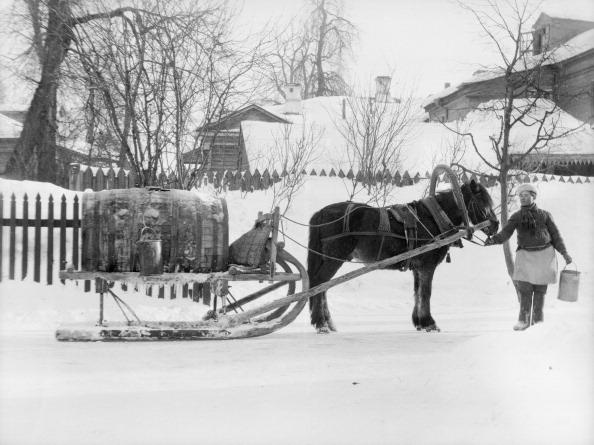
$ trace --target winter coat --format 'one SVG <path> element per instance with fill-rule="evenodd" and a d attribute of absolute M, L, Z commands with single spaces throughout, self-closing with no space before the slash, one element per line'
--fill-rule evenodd
<path fill-rule="evenodd" d="M 524 249 L 529 251 L 542 250 L 551 245 L 564 256 L 567 255 L 567 250 L 562 237 L 550 213 L 537 207 L 534 202 L 532 205 L 523 207 L 518 211 L 512 214 L 507 223 L 492 239 L 495 244 L 500 244 L 508 240 L 512 235 L 514 231 L 517 231 L 517 249 L 520 250 Z"/>

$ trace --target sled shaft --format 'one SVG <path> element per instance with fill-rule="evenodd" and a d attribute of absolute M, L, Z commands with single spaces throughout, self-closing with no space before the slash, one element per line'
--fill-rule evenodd
<path fill-rule="evenodd" d="M 460 229 L 457 233 L 442 239 L 433 242 L 407 252 L 367 265 L 309 289 L 274 301 L 254 309 L 246 311 L 240 314 L 229 316 L 229 321 L 233 325 L 247 322 L 251 318 L 282 306 L 311 297 L 343 283 L 375 270 L 381 269 L 408 259 L 450 244 L 466 236 L 469 232 L 465 229 Z M 488 226 L 491 222 L 485 221 L 473 226 L 473 230 L 477 230 Z"/>

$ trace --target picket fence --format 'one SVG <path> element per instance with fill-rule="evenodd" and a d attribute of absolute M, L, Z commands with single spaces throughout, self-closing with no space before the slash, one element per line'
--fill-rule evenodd
<path fill-rule="evenodd" d="M 287 174 L 286 170 L 279 174 L 275 169 L 271 174 L 267 169 L 261 173 L 256 168 L 253 172 L 247 171 L 233 171 L 229 170 L 201 172 L 196 175 L 196 187 L 212 185 L 216 188 L 227 190 L 239 190 L 248 192 L 270 188 Z M 121 169 L 92 167 L 81 164 L 71 164 L 69 189 L 77 191 L 90 190 L 97 191 L 121 188 L 131 188 L 136 186 L 135 178 L 131 171 Z M 398 170 L 393 174 L 387 170 L 378 172 L 373 175 L 366 175 L 361 172 L 354 173 L 352 169 L 345 173 L 342 169 L 337 170 L 330 168 L 329 170 L 323 169 L 313 169 L 308 172 L 304 170 L 300 173 L 307 176 L 332 177 L 344 178 L 367 184 L 390 183 L 396 186 L 406 186 L 418 183 L 422 179 L 429 179 L 431 175 L 428 171 L 423 175 L 419 173 L 412 175 L 406 170 L 402 175 Z M 520 182 L 552 181 L 557 180 L 561 182 L 578 183 L 590 182 L 590 177 L 565 177 L 556 175 L 540 174 L 526 174 L 509 180 Z M 498 182 L 494 176 L 468 174 L 464 173 L 459 177 L 462 182 L 474 179 L 489 187 L 494 185 Z M 167 188 L 176 182 L 174 176 L 162 174 L 158 180 L 158 185 Z"/>
<path fill-rule="evenodd" d="M 263 190 L 271 187 L 289 173 L 285 171 L 280 173 L 275 170 L 271 172 L 267 169 L 262 172 L 256 169 L 252 171 L 234 171 L 228 170 L 197 172 L 194 177 L 196 186 L 199 187 L 210 184 L 217 188 L 222 188 L 226 190 L 239 190 L 246 191 Z M 69 178 L 69 189 L 78 191 L 89 190 L 98 191 L 119 188 L 129 188 L 137 186 L 137 181 L 132 171 L 113 167 L 107 168 L 96 167 L 80 164 L 71 164 Z M 419 173 L 412 175 L 407 171 L 402 174 L 397 171 L 393 174 L 387 170 L 371 175 L 365 175 L 360 172 L 354 173 L 352 169 L 345 173 L 342 169 L 337 170 L 333 168 L 328 170 L 322 169 L 303 170 L 301 174 L 306 176 L 335 177 L 344 178 L 364 183 L 388 182 L 398 186 L 412 185 L 421 179 L 431 177 L 427 171 L 424 176 Z M 155 185 L 167 188 L 177 183 L 175 175 L 162 173 L 158 178 Z"/>

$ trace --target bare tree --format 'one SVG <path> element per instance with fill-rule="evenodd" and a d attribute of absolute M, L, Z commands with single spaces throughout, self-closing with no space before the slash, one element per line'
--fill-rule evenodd
<path fill-rule="evenodd" d="M 36 179 L 42 181 L 54 181 L 56 171 L 57 93 L 61 75 L 60 71 L 73 39 L 73 29 L 97 19 L 118 17 L 137 8 L 122 7 L 99 13 L 82 10 L 74 13 L 72 1 L 66 0 L 48 0 L 44 2 L 37 0 L 25 0 L 33 27 L 32 47 L 39 60 L 40 70 L 38 83 L 24 122 L 22 132 L 7 167 L 7 172 L 14 177 L 25 179 Z"/>
<path fill-rule="evenodd" d="M 86 133 L 86 142 L 91 149 L 104 155 L 106 159 L 116 158 L 121 166 L 131 168 L 140 186 L 161 183 L 166 174 L 168 186 L 190 188 L 194 179 L 190 168 L 182 163 L 182 153 L 196 146 L 200 139 L 194 130 L 216 120 L 230 109 L 245 103 L 256 90 L 252 70 L 260 59 L 259 42 L 249 48 L 230 38 L 233 15 L 222 4 L 215 2 L 130 0 L 129 5 L 111 10 L 111 3 L 96 2 L 85 5 L 67 0 L 48 0 L 47 4 L 36 0 L 27 0 L 28 15 L 33 25 L 32 41 L 36 49 L 42 41 L 40 53 L 41 79 L 12 162 L 16 176 L 43 179 L 42 172 L 55 163 L 55 148 L 58 129 L 70 131 L 70 135 Z M 58 113 L 58 99 L 60 94 L 67 98 L 66 113 Z M 114 153 L 108 145 L 116 145 Z"/>
<path fill-rule="evenodd" d="M 521 167 L 524 159 L 529 155 L 545 152 L 552 143 L 580 129 L 581 125 L 569 128 L 563 126 L 561 117 L 562 111 L 552 100 L 553 87 L 550 65 L 554 60 L 555 52 L 551 50 L 536 54 L 526 40 L 530 33 L 530 24 L 534 19 L 536 11 L 529 0 L 505 3 L 488 0 L 481 8 L 474 8 L 464 3 L 460 3 L 474 18 L 499 55 L 499 65 L 490 68 L 499 79 L 502 93 L 501 99 L 490 101 L 479 108 L 480 112 L 494 115 L 499 123 L 497 131 L 489 135 L 488 140 L 482 140 L 470 131 L 462 131 L 446 124 L 450 130 L 466 138 L 472 150 L 495 175 L 501 185 L 501 220 L 504 225 L 508 219 L 507 203 L 510 192 L 508 182 L 510 174 Z M 504 245 L 504 255 L 509 275 L 513 275 L 513 262 L 509 244 L 507 241 Z"/>
<path fill-rule="evenodd" d="M 113 22 L 99 21 L 81 30 L 74 49 L 77 54 L 76 62 L 80 68 L 79 78 L 95 86 L 99 94 L 95 108 L 95 119 L 116 135 L 120 148 L 120 159 L 135 172 L 140 185 L 160 184 L 175 187 L 189 188 L 194 185 L 190 167 L 183 164 L 183 153 L 195 147 L 202 138 L 193 131 L 197 127 L 204 128 L 235 105 L 234 100 L 247 100 L 245 83 L 240 82 L 257 62 L 258 50 L 242 51 L 228 39 L 230 16 L 223 8 L 202 9 L 185 7 L 182 11 L 173 3 L 157 4 L 154 13 L 127 17 L 116 27 Z M 176 17 L 165 21 L 163 17 Z M 168 184 L 162 183 L 165 177 Z"/>
<path fill-rule="evenodd" d="M 270 187 L 272 194 L 272 203 L 271 208 L 280 207 L 282 215 L 290 208 L 294 198 L 306 181 L 306 172 L 316 160 L 316 151 L 323 136 L 324 130 L 311 122 L 299 119 L 297 123 L 275 124 L 266 124 L 267 129 L 261 128 L 253 131 L 248 130 L 246 136 L 246 144 L 254 148 L 250 153 L 249 165 L 252 171 L 267 172 L 272 175 Z M 267 136 L 263 137 L 260 131 L 264 131 Z M 250 140 L 251 136 L 255 136 L 256 140 Z"/>
<path fill-rule="evenodd" d="M 358 172 L 357 177 L 351 181 L 350 194 L 351 199 L 362 188 L 366 189 L 374 202 L 379 205 L 384 205 L 390 192 L 396 186 L 387 178 L 387 173 L 393 174 L 400 168 L 402 148 L 407 142 L 413 131 L 413 122 L 416 117 L 413 107 L 413 99 L 411 95 L 399 100 L 390 99 L 386 100 L 378 100 L 368 95 L 345 98 L 345 113 L 343 119 L 335 122 L 336 128 L 342 136 L 345 142 L 349 164 L 352 170 Z"/>
<path fill-rule="evenodd" d="M 303 98 L 346 94 L 348 88 L 342 73 L 345 58 L 352 49 L 352 44 L 357 32 L 355 25 L 345 17 L 342 0 L 311 0 L 308 4 L 312 7 L 303 18 L 294 17 L 288 25 L 283 25 L 281 30 L 272 42 L 266 76 L 279 94 L 284 97 L 283 86 L 287 83 L 301 83 Z"/>
<path fill-rule="evenodd" d="M 312 125 L 304 123 L 300 129 L 296 129 L 293 124 L 283 124 L 281 132 L 274 137 L 274 146 L 270 152 L 269 163 L 271 169 L 279 169 L 281 176 L 272 184 L 273 200 L 272 207 L 282 206 L 281 214 L 285 214 L 290 207 L 293 199 L 305 182 L 304 173 L 315 159 L 315 150 L 319 143 L 323 133 Z"/>
<path fill-rule="evenodd" d="M 302 87 L 303 98 L 313 97 L 314 73 L 314 66 L 311 62 L 311 56 L 314 46 L 314 42 L 308 28 L 305 24 L 292 22 L 279 34 L 272 39 L 264 75 L 269 81 L 274 91 L 282 97 L 286 98 L 284 86 L 290 83 L 299 83 Z"/>
<path fill-rule="evenodd" d="M 346 84 L 340 72 L 340 66 L 343 61 L 344 53 L 352 48 L 352 40 L 356 30 L 354 24 L 344 17 L 342 3 L 338 0 L 312 0 L 315 7 L 312 13 L 312 33 L 315 38 L 316 45 L 315 60 L 314 58 L 316 86 L 315 96 L 339 95 L 346 93 Z"/>

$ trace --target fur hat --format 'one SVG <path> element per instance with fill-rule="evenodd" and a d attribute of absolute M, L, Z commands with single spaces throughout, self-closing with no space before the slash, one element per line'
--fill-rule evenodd
<path fill-rule="evenodd" d="M 517 187 L 516 194 L 518 195 L 522 192 L 529 192 L 531 193 L 536 197 L 538 193 L 537 190 L 532 184 L 528 183 L 523 183 Z"/>

